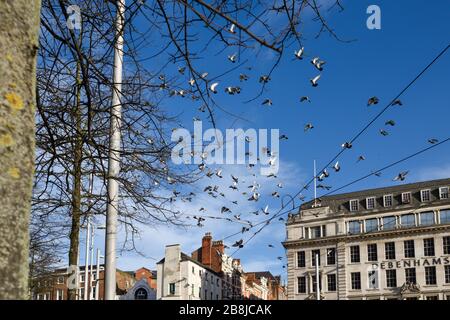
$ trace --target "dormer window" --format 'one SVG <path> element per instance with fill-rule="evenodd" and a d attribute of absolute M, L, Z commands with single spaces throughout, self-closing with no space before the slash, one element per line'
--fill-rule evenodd
<path fill-rule="evenodd" d="M 407 204 L 411 203 L 411 193 L 409 192 L 404 192 L 406 193 L 402 193 L 402 202 L 403 204 Z"/>
<path fill-rule="evenodd" d="M 358 200 L 350 200 L 349 204 L 350 210 L 350 211 L 355 212 L 353 211 L 358 211 L 359 209 L 359 204 Z"/>
<path fill-rule="evenodd" d="M 366 207 L 369 211 L 369 209 L 374 209 L 375 207 L 375 197 L 370 197 L 366 198 Z"/>
<path fill-rule="evenodd" d="M 383 203 L 384 207 L 391 207 L 393 204 L 393 195 L 384 195 L 383 199 Z"/>
<path fill-rule="evenodd" d="M 431 194 L 430 189 L 425 189 L 427 190 L 421 190 L 421 201 L 423 202 L 427 202 L 431 200 Z"/>
<path fill-rule="evenodd" d="M 440 188 L 439 189 L 440 198 L 441 200 L 445 199 L 449 199 L 449 187 L 442 187 Z"/>

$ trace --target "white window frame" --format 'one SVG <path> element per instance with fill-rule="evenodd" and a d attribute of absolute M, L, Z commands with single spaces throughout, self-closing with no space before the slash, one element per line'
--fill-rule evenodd
<path fill-rule="evenodd" d="M 387 208 L 388 207 L 392 207 L 393 205 L 393 195 L 391 194 L 386 194 L 388 195 L 384 195 L 383 198 L 383 206 Z M 391 201 L 391 204 L 388 206 L 386 203 L 386 198 L 389 197 L 390 197 Z"/>
<path fill-rule="evenodd" d="M 353 199 L 349 201 L 349 209 L 351 212 L 355 212 L 359 211 L 359 200 L 357 199 Z M 352 203 L 353 203 L 356 202 L 356 208 L 357 206 L 356 210 L 353 210 L 352 207 Z"/>
<path fill-rule="evenodd" d="M 440 187 L 439 190 L 439 194 L 440 200 L 447 199 L 449 199 L 449 194 L 450 188 L 446 186 L 442 187 Z M 443 189 L 445 189 L 448 191 L 445 193 L 443 193 Z M 443 194 L 446 194 L 446 196 L 444 199 Z"/>
<path fill-rule="evenodd" d="M 367 197 L 366 200 L 366 207 L 368 210 L 375 209 L 376 207 L 376 197 Z M 369 209 L 369 200 L 373 200 L 373 207 L 370 207 Z"/>
<path fill-rule="evenodd" d="M 431 201 L 431 189 L 424 189 L 420 191 L 421 198 L 421 202 L 427 202 Z M 428 200 L 424 200 L 424 195 L 423 197 L 424 192 L 428 192 L 428 196 L 429 196 Z"/>
<path fill-rule="evenodd" d="M 57 280 L 57 284 L 64 284 L 64 276 L 58 276 Z M 62 281 L 59 280 L 62 279 Z"/>
<path fill-rule="evenodd" d="M 56 292 L 56 300 L 64 300 L 64 290 L 62 289 L 57 289 Z"/>
<path fill-rule="evenodd" d="M 403 192 L 401 196 L 402 197 L 401 201 L 402 199 L 402 204 L 410 204 L 412 201 L 412 197 L 411 192 Z M 405 195 L 409 195 L 409 201 L 407 202 L 406 203 L 404 197 Z"/>
<path fill-rule="evenodd" d="M 85 281 L 85 276 L 86 275 L 82 274 L 80 276 L 80 283 L 84 283 Z"/>

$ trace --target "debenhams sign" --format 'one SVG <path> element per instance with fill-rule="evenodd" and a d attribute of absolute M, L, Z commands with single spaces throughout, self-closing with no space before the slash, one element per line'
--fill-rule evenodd
<path fill-rule="evenodd" d="M 450 264 L 450 257 L 428 257 L 430 258 L 413 259 L 409 260 L 393 261 L 387 261 L 379 263 L 372 263 L 372 269 L 378 269 L 378 268 L 382 269 L 407 268 L 425 266 L 448 265 Z"/>

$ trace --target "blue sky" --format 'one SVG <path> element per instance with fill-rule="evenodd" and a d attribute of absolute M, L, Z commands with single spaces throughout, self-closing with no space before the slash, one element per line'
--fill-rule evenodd
<path fill-rule="evenodd" d="M 325 34 L 315 40 L 316 25 L 307 26 L 304 31 L 305 60 L 293 61 L 293 52 L 299 48 L 295 45 L 286 49 L 287 53 L 274 73 L 262 97 L 250 103 L 243 103 L 259 89 L 258 77 L 267 72 L 275 58 L 273 54 L 263 50 L 255 57 L 247 56 L 251 61 L 250 80 L 242 85 L 242 93 L 238 96 L 227 96 L 222 90 L 229 85 L 239 85 L 238 77 L 240 69 L 220 79 L 220 90 L 216 97 L 218 103 L 229 111 L 247 118 L 249 122 L 237 121 L 221 112 L 217 113 L 218 128 L 223 130 L 231 127 L 278 129 L 290 139 L 280 142 L 280 173 L 277 181 L 285 185 L 280 194 L 295 194 L 312 175 L 314 159 L 321 168 L 340 150 L 340 145 L 351 138 L 416 76 L 450 41 L 450 3 L 446 1 L 433 1 L 433 6 L 423 1 L 341 1 L 346 9 L 337 15 L 334 11 L 326 14 L 329 23 L 341 38 L 355 41 L 342 43 Z M 339 158 L 343 170 L 327 179 L 326 185 L 338 187 L 428 146 L 427 140 L 432 137 L 441 140 L 449 137 L 450 101 L 448 94 L 450 81 L 450 50 L 400 98 L 404 105 L 392 107 L 355 142 L 354 146 Z M 214 238 L 219 239 L 240 230 L 241 225 L 207 220 L 204 228 L 195 227 L 180 229 L 167 226 L 143 227 L 138 247 L 147 257 L 131 253 L 120 255 L 117 265 L 124 269 L 136 269 L 142 266 L 155 268 L 155 262 L 163 256 L 165 244 L 181 243 L 184 252 L 189 253 L 201 244 L 201 236 L 208 231 L 212 231 Z M 384 172 L 381 177 L 371 177 L 346 189 L 341 192 L 392 185 L 392 179 L 399 171 L 410 170 L 405 183 L 421 180 L 450 177 L 450 142 Z M 277 260 L 278 256 L 285 256 L 280 242 L 285 238 L 285 225 L 277 222 L 267 228 L 235 255 L 242 260 L 245 271 L 269 270 L 274 274 L 285 274 L 282 265 L 286 262 Z M 208 213 L 216 215 L 221 206 L 226 205 L 244 216 L 268 203 L 273 213 L 280 208 L 280 201 L 270 197 L 270 191 L 275 190 L 274 181 L 258 177 L 261 182 L 263 199 L 255 206 L 244 201 L 236 208 L 229 203 L 238 197 L 227 189 L 226 198 L 214 199 L 203 196 L 180 208 L 188 214 L 196 214 L 201 206 L 207 207 Z M 197 106 L 181 99 L 167 104 L 168 110 L 182 114 L 183 126 L 193 129 L 192 116 L 198 116 Z M 229 176 L 232 172 L 246 181 L 245 187 L 254 179 L 244 166 L 224 165 L 224 178 L 214 181 L 226 190 L 231 183 Z M 211 74 L 223 72 L 226 55 L 235 53 L 231 48 L 218 55 L 209 56 L 201 62 Z M 381 30 L 369 30 L 366 26 L 366 8 L 373 3 L 381 7 Z M 316 56 L 326 61 L 318 87 L 312 88 L 308 80 L 319 74 L 309 61 Z M 367 107 L 367 99 L 375 95 L 381 100 L 377 106 Z M 304 134 L 303 126 L 311 121 L 316 128 Z M 266 96 L 274 101 L 271 107 L 260 106 Z M 228 245 L 240 238 L 248 239 L 252 232 L 229 239 Z M 195 186 L 198 190 L 212 182 L 205 178 Z M 310 96 L 311 103 L 300 103 L 299 98 L 304 95 Z M 384 137 L 378 133 L 381 128 L 386 128 L 391 135 Z M 386 127 L 384 122 L 393 119 L 397 124 L 393 127 Z M 367 160 L 355 163 L 359 155 L 364 155 Z M 277 246 L 273 250 L 266 247 L 269 242 Z M 309 190 L 303 195 L 312 196 Z M 96 239 L 99 245 L 104 238 Z"/>

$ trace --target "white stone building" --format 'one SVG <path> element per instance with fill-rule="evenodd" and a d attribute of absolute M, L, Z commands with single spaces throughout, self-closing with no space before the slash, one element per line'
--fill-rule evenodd
<path fill-rule="evenodd" d="M 165 257 L 157 263 L 157 299 L 166 300 L 222 300 L 222 278 L 216 272 L 185 254 L 181 251 L 180 244 L 166 246 Z"/>
<path fill-rule="evenodd" d="M 450 202 L 449 195 L 450 179 L 443 179 L 328 196 L 304 204 L 296 214 L 291 214 L 287 222 L 287 238 L 283 245 L 287 249 L 288 269 L 288 299 L 316 299 L 315 255 L 319 254 L 318 262 L 321 299 L 450 299 Z"/>

